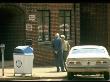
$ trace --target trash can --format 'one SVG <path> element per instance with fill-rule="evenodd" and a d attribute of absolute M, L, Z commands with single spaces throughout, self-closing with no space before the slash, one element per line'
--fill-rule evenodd
<path fill-rule="evenodd" d="M 31 74 L 32 77 L 33 60 L 34 59 L 33 48 L 29 46 L 18 46 L 14 49 L 13 56 L 14 60 L 13 58 L 14 62 L 14 77 L 16 73 L 17 74 L 23 74 L 21 75 L 27 74 Z"/>

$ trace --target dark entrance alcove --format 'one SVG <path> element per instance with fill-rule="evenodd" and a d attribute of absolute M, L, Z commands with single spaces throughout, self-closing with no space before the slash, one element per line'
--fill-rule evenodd
<path fill-rule="evenodd" d="M 25 25 L 24 21 L 25 23 L 24 18 L 24 14 L 21 9 L 17 8 L 19 7 L 11 6 L 4 6 L 0 8 L 0 44 L 3 43 L 5 44 L 5 52 L 4 56 L 5 60 L 12 60 L 13 58 L 13 50 L 16 46 L 21 45 L 22 41 L 25 40 L 25 27 L 24 23 Z M 2 59 L 1 52 L 0 54 L 0 60 Z"/>
<path fill-rule="evenodd" d="M 83 45 L 87 44 L 92 45 L 101 45 L 107 47 L 108 45 L 108 35 L 107 20 L 107 5 L 103 3 L 94 3 L 96 4 L 90 3 L 84 3 L 80 5 L 81 10 L 80 15 L 80 43 Z"/>

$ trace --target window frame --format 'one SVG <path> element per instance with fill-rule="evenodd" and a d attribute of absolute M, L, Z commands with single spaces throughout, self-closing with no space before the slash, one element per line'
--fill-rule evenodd
<path fill-rule="evenodd" d="M 37 38 L 38 43 L 39 42 L 50 41 L 51 40 L 51 36 L 49 35 L 51 35 L 50 28 L 50 10 L 37 10 L 38 14 L 40 11 L 41 15 L 41 19 L 42 31 L 42 35 L 41 33 L 42 37 L 42 40 L 39 41 Z M 45 19 L 46 18 L 48 17 L 48 22 L 49 20 L 48 25 L 48 40 L 46 40 L 44 30 L 44 25 L 46 24 Z M 47 16 L 45 16 L 45 11 L 48 12 L 49 15 Z M 38 27 L 40 24 L 41 23 L 38 23 Z M 40 36 L 39 34 L 38 36 Z M 37 19 L 38 21 L 38 18 Z"/>
<path fill-rule="evenodd" d="M 70 24 L 68 25 L 70 25 L 69 30 L 69 35 L 70 35 L 68 40 L 71 40 L 71 26 L 72 18 L 71 20 L 72 14 L 72 10 L 59 10 L 59 19 L 65 19 L 63 20 L 62 20 L 64 25 L 63 29 L 64 29 L 63 35 L 64 34 L 65 35 L 65 39 L 67 39 L 67 35 L 65 30 L 66 28 L 65 24 L 67 24 L 69 23 L 66 23 L 66 18 L 68 18 L 69 16 L 70 21 L 69 19 L 70 23 L 69 21 Z M 66 12 L 69 12 L 71 14 L 68 16 L 66 16 Z M 63 15 L 61 17 L 61 12 L 63 12 Z"/>

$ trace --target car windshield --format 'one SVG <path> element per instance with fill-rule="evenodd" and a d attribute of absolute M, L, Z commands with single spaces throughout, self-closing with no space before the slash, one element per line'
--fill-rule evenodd
<path fill-rule="evenodd" d="M 83 48 L 79 49 L 74 49 L 73 48 L 72 53 L 104 53 L 104 50 L 103 49 L 91 48 Z"/>

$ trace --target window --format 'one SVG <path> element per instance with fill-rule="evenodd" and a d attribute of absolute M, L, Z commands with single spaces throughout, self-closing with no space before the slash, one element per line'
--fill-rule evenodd
<path fill-rule="evenodd" d="M 38 41 L 49 41 L 50 39 L 50 11 L 48 10 L 38 10 L 37 18 L 38 28 Z"/>
<path fill-rule="evenodd" d="M 59 15 L 59 23 L 60 27 L 59 25 L 60 29 L 60 33 L 59 31 L 60 34 L 64 34 L 66 39 L 71 39 L 71 10 L 60 10 Z"/>

